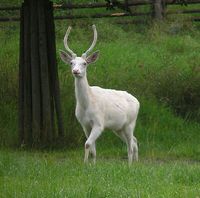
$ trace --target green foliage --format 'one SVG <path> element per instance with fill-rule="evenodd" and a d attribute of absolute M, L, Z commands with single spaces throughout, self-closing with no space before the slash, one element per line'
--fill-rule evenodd
<path fill-rule="evenodd" d="M 181 76 L 184 75 L 190 77 L 190 83 L 197 85 L 200 83 L 194 77 L 198 78 L 197 73 L 193 72 L 191 68 L 195 66 L 199 59 L 199 55 L 197 55 L 197 51 L 199 44 L 198 36 L 199 32 L 195 34 L 192 26 L 187 30 L 182 29 L 175 35 L 171 35 L 170 31 L 174 24 L 166 26 L 166 24 L 154 25 L 142 33 L 140 29 L 132 26 L 128 27 L 122 27 L 111 24 L 108 26 L 99 21 L 95 21 L 98 29 L 99 37 L 96 49 L 100 49 L 100 58 L 96 64 L 88 67 L 88 78 L 91 85 L 95 84 L 103 87 L 126 90 L 138 97 L 141 103 L 141 109 L 136 130 L 136 135 L 140 141 L 142 152 L 150 152 L 151 157 L 155 156 L 164 155 L 166 148 L 170 156 L 185 156 L 187 152 L 189 157 L 198 157 L 199 149 L 197 142 L 199 135 L 198 129 L 199 125 L 192 122 L 191 123 L 174 116 L 172 112 L 182 113 L 183 117 L 191 115 L 197 120 L 199 118 L 196 112 L 199 108 L 198 91 L 194 90 L 193 94 L 195 99 L 194 108 L 189 108 L 192 106 L 182 99 L 185 88 L 184 86 L 188 84 L 188 79 Z M 73 78 L 71 74 L 69 66 L 63 64 L 58 56 L 60 71 L 60 79 L 63 83 L 61 86 L 64 100 L 63 105 L 66 110 L 65 115 L 74 118 L 74 110 L 75 106 Z M 72 48 L 80 55 L 89 45 L 88 41 L 92 39 L 92 32 L 90 27 L 83 22 L 80 29 L 77 25 L 72 31 L 69 43 Z M 75 119 L 70 119 L 66 119 L 66 126 L 73 126 L 74 131 L 73 135 L 74 141 L 84 139 L 84 133 L 80 139 L 80 135 L 82 130 Z M 120 144 L 120 140 L 112 135 L 105 134 L 102 138 L 102 143 L 108 141 L 115 145 Z M 62 39 L 67 28 L 61 29 L 57 24 L 58 38 L 58 48 L 63 49 Z M 69 128 L 68 137 L 71 141 L 71 128 Z M 182 145 L 190 145 L 190 142 L 192 146 L 183 147 Z M 183 52 L 179 52 L 177 49 L 181 50 L 183 48 Z M 191 139 L 196 140 L 193 144 Z M 197 154 L 192 153 L 195 149 Z M 165 107 L 169 105 L 172 109 Z M 181 112 L 179 107 L 183 108 Z M 192 55 L 193 61 L 190 60 Z M 190 138 L 186 138 L 189 134 Z"/>
<path fill-rule="evenodd" d="M 67 26 L 71 23 L 74 27 L 70 36 L 69 46 L 80 55 L 90 44 L 93 35 L 89 24 L 96 24 L 99 36 L 96 48 L 100 50 L 100 59 L 88 68 L 88 78 L 91 85 L 98 85 L 103 87 L 126 90 L 136 96 L 141 103 L 141 107 L 135 132 L 139 145 L 139 153 L 140 161 L 129 168 L 127 164 L 127 155 L 126 146 L 114 135 L 110 131 L 106 131 L 97 142 L 97 163 L 94 167 L 91 163 L 87 166 L 83 165 L 83 143 L 85 139 L 84 134 L 74 115 L 75 103 L 73 78 L 71 74 L 70 67 L 61 62 L 57 53 L 62 105 L 64 117 L 65 131 L 65 138 L 61 141 L 56 139 L 54 147 L 61 148 L 66 147 L 68 150 L 35 152 L 21 150 L 13 151 L 0 150 L 0 197 L 108 197 L 131 197 L 135 198 L 142 197 L 162 198 L 181 197 L 198 197 L 200 193 L 199 167 L 200 153 L 200 124 L 195 121 L 200 121 L 199 108 L 200 99 L 199 92 L 200 87 L 199 64 L 200 56 L 199 52 L 200 42 L 200 37 L 199 27 L 186 23 L 175 23 L 152 24 L 152 26 L 120 26 L 113 23 L 109 20 L 91 20 L 67 21 L 56 21 L 57 49 L 65 49 L 62 42 Z M 2 43 L 0 51 L 0 147 L 16 147 L 18 138 L 17 132 L 18 122 L 17 114 L 18 80 L 19 27 L 14 23 L 0 25 L 0 39 Z M 69 147 L 74 147 L 71 151 Z"/>
<path fill-rule="evenodd" d="M 135 133 L 140 145 L 141 154 L 153 158 L 166 156 L 171 158 L 182 157 L 199 159 L 200 148 L 198 143 L 200 126 L 195 121 L 199 121 L 200 117 L 199 112 L 199 104 L 200 98 L 198 89 L 200 88 L 199 63 L 200 56 L 198 52 L 200 44 L 199 39 L 200 34 L 198 28 L 191 24 L 182 24 L 176 32 L 170 30 L 177 26 L 176 22 L 169 24 L 165 23 L 161 24 L 153 24 L 150 26 L 120 26 L 113 23 L 109 20 L 91 20 L 67 21 L 56 21 L 57 50 L 64 49 L 63 42 L 63 38 L 68 25 L 72 22 L 73 28 L 69 40 L 69 46 L 80 55 L 89 47 L 93 36 L 90 24 L 96 23 L 98 31 L 98 42 L 96 49 L 100 49 L 100 59 L 93 65 L 89 66 L 88 71 L 88 78 L 91 85 L 97 85 L 102 87 L 126 90 L 136 96 L 141 103 L 141 108 Z M 0 50 L 1 57 L 0 62 L 0 82 L 1 86 L 0 93 L 0 107 L 1 111 L 0 115 L 1 137 L 0 145 L 5 146 L 12 146 L 17 144 L 17 119 L 18 73 L 18 55 L 19 49 L 18 44 L 19 34 L 19 30 L 15 23 L 1 25 L 0 37 L 3 42 L 3 46 Z M 57 53 L 61 89 L 62 109 L 63 109 L 65 130 L 66 137 L 61 141 L 55 141 L 55 147 L 75 147 L 83 145 L 85 139 L 84 134 L 74 115 L 75 103 L 73 78 L 69 66 L 62 63 Z M 108 132 L 100 138 L 99 147 L 105 147 L 123 145 L 117 137 Z M 182 116 L 182 118 L 176 116 L 174 113 Z"/>
<path fill-rule="evenodd" d="M 72 25 L 73 29 L 69 39 L 69 46 L 80 55 L 90 45 L 92 38 L 91 24 L 96 24 L 98 31 L 98 42 L 96 48 L 100 50 L 100 60 L 88 68 L 88 78 L 91 85 L 96 85 L 107 88 L 126 90 L 137 97 L 141 103 L 141 107 L 135 132 L 139 145 L 139 157 L 140 161 L 129 168 L 127 164 L 127 148 L 112 132 L 106 131 L 97 142 L 97 163 L 94 167 L 91 163 L 87 166 L 83 165 L 83 156 L 84 134 L 74 115 L 75 103 L 73 78 L 70 71 L 70 67 L 61 62 L 58 53 L 57 57 L 58 61 L 62 108 L 64 117 L 65 138 L 56 141 L 52 148 L 59 148 L 59 151 L 24 151 L 22 147 L 19 151 L 1 149 L 5 147 L 16 147 L 18 143 L 18 74 L 19 40 L 19 23 L 0 23 L 0 38 L 1 42 L 0 55 L 0 176 L 0 197 L 82 197 L 131 197 L 136 198 L 143 197 L 158 198 L 185 197 L 189 198 L 198 197 L 200 193 L 199 165 L 200 155 L 200 123 L 200 67 L 199 63 L 200 57 L 200 25 L 188 23 L 179 18 L 175 20 L 170 18 L 162 24 L 117 25 L 113 23 L 116 19 L 98 19 L 56 21 L 57 53 L 59 49 L 64 49 L 62 41 L 68 25 Z M 1 0 L 0 6 L 21 4 L 22 0 Z M 65 2 L 61 0 L 53 0 L 57 3 Z M 82 12 L 87 14 L 87 9 Z M 84 2 L 79 0 L 75 2 Z"/>

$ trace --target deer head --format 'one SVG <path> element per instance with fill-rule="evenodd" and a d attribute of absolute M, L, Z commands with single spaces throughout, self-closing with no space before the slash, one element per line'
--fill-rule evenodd
<path fill-rule="evenodd" d="M 71 26 L 69 26 L 65 35 L 64 40 L 64 45 L 67 51 L 67 52 L 60 50 L 60 56 L 63 61 L 68 64 L 71 65 L 71 70 L 74 77 L 81 77 L 85 76 L 87 67 L 89 64 L 94 62 L 97 60 L 99 53 L 99 51 L 97 51 L 92 54 L 88 56 L 88 55 L 93 49 L 96 43 L 97 39 L 97 35 L 96 26 L 94 25 L 92 26 L 94 34 L 94 38 L 92 43 L 90 47 L 87 51 L 83 53 L 81 57 L 77 57 L 77 55 L 69 48 L 68 43 L 68 37 L 70 33 L 71 29 Z"/>

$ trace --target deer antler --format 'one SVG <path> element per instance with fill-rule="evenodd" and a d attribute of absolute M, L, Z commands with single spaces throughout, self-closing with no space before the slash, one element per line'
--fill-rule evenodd
<path fill-rule="evenodd" d="M 86 52 L 82 54 L 82 58 L 86 58 L 88 53 L 91 51 L 92 51 L 92 50 L 96 44 L 97 40 L 97 32 L 96 27 L 97 26 L 93 25 L 92 26 L 94 34 L 94 38 L 92 43 L 90 47 Z"/>
<path fill-rule="evenodd" d="M 66 49 L 72 56 L 74 59 L 77 55 L 69 48 L 67 41 L 68 43 L 68 37 L 72 28 L 73 27 L 69 26 L 65 35 L 64 40 L 64 45 Z"/>

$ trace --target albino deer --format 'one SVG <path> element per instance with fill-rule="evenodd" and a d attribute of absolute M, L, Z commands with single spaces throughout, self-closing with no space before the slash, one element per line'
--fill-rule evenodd
<path fill-rule="evenodd" d="M 75 85 L 76 107 L 75 115 L 82 127 L 88 140 L 85 143 L 85 153 L 84 162 L 87 163 L 89 154 L 90 152 L 92 154 L 94 164 L 96 161 L 96 153 L 95 142 L 104 130 L 105 129 L 111 129 L 118 136 L 127 144 L 128 156 L 128 161 L 130 165 L 133 160 L 138 160 L 138 150 L 137 141 L 133 134 L 140 105 L 137 99 L 133 96 L 125 91 L 119 91 L 111 89 L 104 89 L 100 87 L 96 86 L 89 86 L 86 71 L 89 64 L 93 63 L 98 59 L 99 51 L 94 52 L 92 55 L 88 56 L 89 52 L 93 49 L 96 43 L 97 39 L 97 33 L 95 25 L 93 25 L 94 37 L 92 44 L 88 50 L 79 57 L 69 48 L 67 42 L 71 27 L 69 27 L 64 38 L 64 45 L 68 53 L 60 50 L 60 56 L 62 60 L 66 63 L 71 65 L 72 73 L 75 79 Z"/>

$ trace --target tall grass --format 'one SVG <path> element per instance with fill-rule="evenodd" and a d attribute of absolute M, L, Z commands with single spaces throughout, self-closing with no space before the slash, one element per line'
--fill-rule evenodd
<path fill-rule="evenodd" d="M 4 149 L 17 146 L 18 101 L 18 64 L 19 42 L 19 25 L 14 23 L 0 24 L 0 39 L 1 43 L 0 54 L 0 191 L 0 197 L 84 197 L 129 197 L 138 198 L 142 197 L 159 198 L 184 197 L 188 198 L 199 197 L 200 191 L 199 167 L 200 155 L 200 123 L 200 97 L 199 93 L 200 85 L 199 65 L 200 55 L 200 26 L 177 20 L 161 24 L 120 26 L 107 19 L 99 20 L 90 19 L 75 21 L 56 21 L 57 50 L 64 49 L 62 41 L 68 25 L 72 24 L 73 28 L 69 42 L 70 47 L 80 55 L 90 45 L 92 37 L 91 24 L 95 23 L 98 30 L 98 42 L 96 48 L 100 50 L 100 59 L 88 68 L 88 80 L 91 85 L 97 85 L 107 88 L 126 90 L 137 97 L 141 103 L 141 107 L 135 131 L 139 146 L 139 156 L 140 162 L 134 163 L 132 167 L 127 166 L 127 155 L 126 146 L 110 131 L 105 131 L 97 142 L 97 162 L 96 167 L 90 164 L 87 166 L 83 165 L 83 143 L 85 139 L 84 134 L 74 115 L 75 103 L 73 78 L 71 74 L 69 66 L 62 63 L 57 52 L 62 106 L 64 118 L 65 137 L 62 142 L 55 142 L 55 146 L 61 149 L 57 151 L 26 151 L 22 148 L 17 150 Z M 12 0 L 13 3 L 20 3 L 22 0 Z M 4 0 L 0 3 L 8 3 Z"/>
<path fill-rule="evenodd" d="M 96 49 L 100 49 L 100 57 L 98 62 L 88 67 L 88 77 L 90 85 L 96 85 L 108 88 L 126 90 L 137 97 L 141 103 L 141 110 L 139 115 L 137 127 L 135 132 L 140 144 L 141 149 L 143 156 L 162 156 L 177 157 L 182 156 L 199 158 L 200 149 L 198 142 L 200 125 L 195 121 L 199 121 L 199 102 L 200 96 L 198 90 L 200 86 L 199 66 L 200 54 L 198 53 L 200 45 L 199 37 L 200 35 L 198 28 L 191 24 L 184 23 L 176 29 L 177 23 L 172 23 L 154 24 L 151 26 L 120 26 L 110 22 L 110 20 L 91 20 L 87 21 L 81 20 L 77 21 L 73 21 L 73 29 L 69 39 L 69 45 L 80 55 L 83 51 L 89 47 L 92 37 L 92 32 L 90 24 L 95 23 L 98 30 L 98 42 Z M 3 47 L 0 50 L 1 57 L 0 62 L 0 81 L 1 86 L 0 93 L 1 98 L 0 105 L 1 145 L 6 146 L 16 145 L 17 141 L 17 106 L 18 84 L 18 55 L 19 49 L 18 44 L 19 34 L 19 30 L 17 26 L 13 24 L 7 25 L 5 24 L 0 26 L 0 37 L 3 43 Z M 81 145 L 84 140 L 83 132 L 74 115 L 75 102 L 73 78 L 69 66 L 62 63 L 57 53 L 61 90 L 62 108 L 64 113 L 65 131 L 66 135 L 64 143 L 67 147 Z M 57 49 L 64 49 L 62 41 L 67 27 L 71 21 L 58 22 L 56 24 Z M 99 144 L 105 147 L 114 144 L 120 144 L 119 140 L 109 133 L 102 136 Z M 176 114 L 184 116 L 181 118 L 176 116 Z"/>

